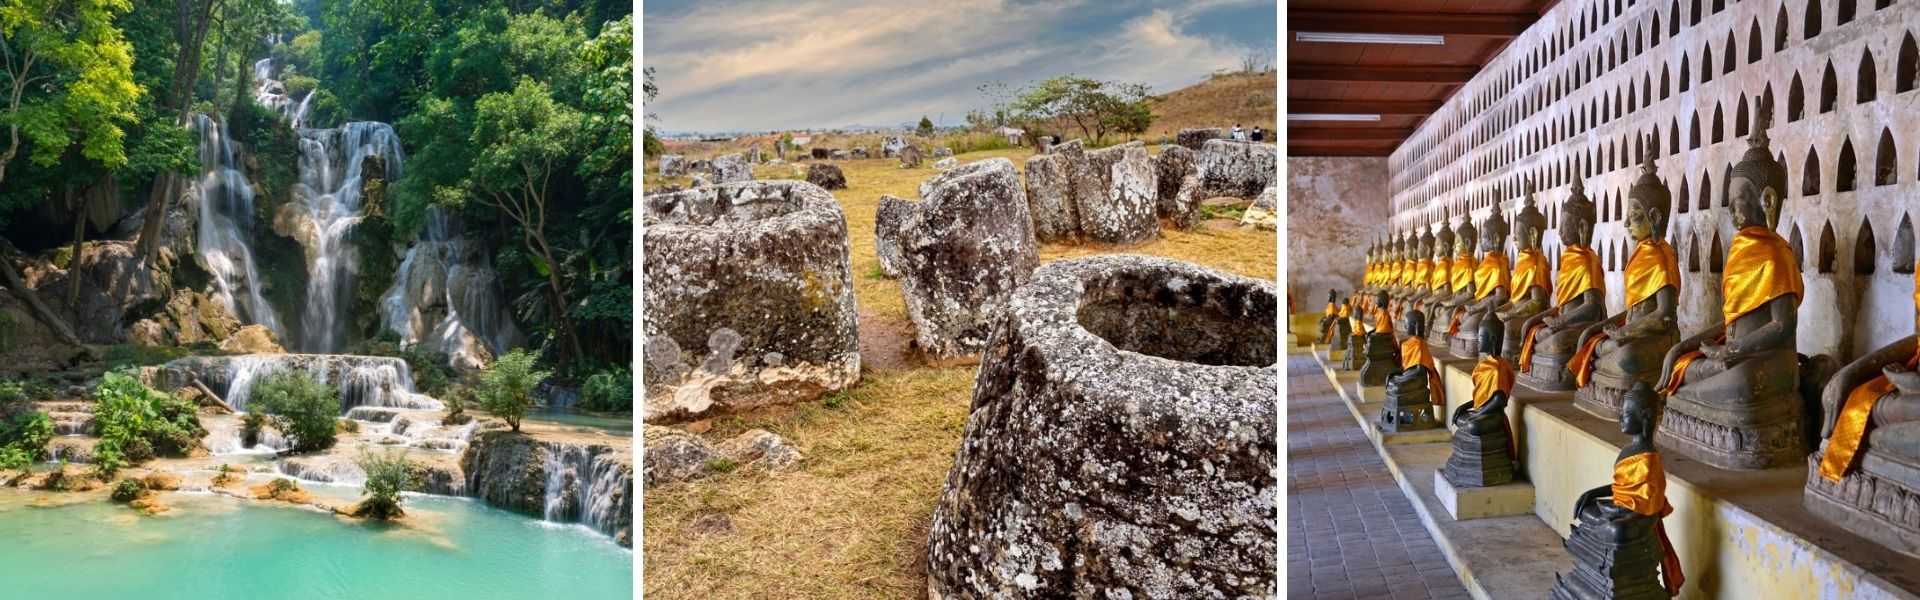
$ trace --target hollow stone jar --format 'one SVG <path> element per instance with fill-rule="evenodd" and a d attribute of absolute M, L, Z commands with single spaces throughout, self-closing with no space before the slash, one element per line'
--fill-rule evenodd
<path fill-rule="evenodd" d="M 1178 261 L 1123 254 L 1055 262 L 1040 268 L 1000 315 L 978 373 L 964 437 L 932 518 L 928 554 L 931 598 L 1131 597 L 1148 598 L 1268 597 L 1275 594 L 1276 527 L 1271 522 L 1276 500 L 1277 288 L 1270 282 L 1240 277 Z"/>

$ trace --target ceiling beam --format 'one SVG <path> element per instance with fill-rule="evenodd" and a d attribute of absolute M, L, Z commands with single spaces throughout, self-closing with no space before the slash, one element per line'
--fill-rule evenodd
<path fill-rule="evenodd" d="M 1398 143 L 1413 135 L 1414 129 L 1408 128 L 1314 128 L 1288 127 L 1288 141 L 1339 142 L 1389 142 Z"/>
<path fill-rule="evenodd" d="M 1517 37 L 1538 20 L 1538 15 L 1530 13 L 1432 13 L 1346 10 L 1288 9 L 1289 31 L 1356 33 L 1451 35 L 1505 38 Z"/>
<path fill-rule="evenodd" d="M 1367 157 L 1383 157 L 1390 156 L 1393 148 L 1380 148 L 1333 146 L 1300 145 L 1288 144 L 1287 151 L 1287 156 L 1344 156 Z"/>
<path fill-rule="evenodd" d="M 1289 63 L 1287 70 L 1288 81 L 1391 83 L 1420 84 L 1465 84 L 1480 70 L 1476 66 L 1434 66 L 1396 65 L 1392 66 Z"/>
<path fill-rule="evenodd" d="M 1389 101 L 1302 99 L 1288 98 L 1288 114 L 1363 114 L 1428 116 L 1438 111 L 1442 105 L 1442 101 Z"/>

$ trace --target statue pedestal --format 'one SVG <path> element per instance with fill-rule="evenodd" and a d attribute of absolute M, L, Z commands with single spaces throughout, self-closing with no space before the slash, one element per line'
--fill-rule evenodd
<path fill-rule="evenodd" d="M 1366 385 L 1360 381 L 1356 380 L 1347 391 L 1351 392 L 1350 400 L 1358 404 L 1372 404 L 1384 401 L 1386 390 L 1385 385 Z"/>
<path fill-rule="evenodd" d="M 1548 355 L 1535 352 L 1528 371 L 1516 374 L 1517 383 L 1542 392 L 1555 393 L 1574 391 L 1571 374 L 1565 367 L 1565 363 L 1571 359 L 1571 355 L 1563 356 Z"/>
<path fill-rule="evenodd" d="M 1534 487 L 1530 482 L 1516 481 L 1489 487 L 1456 487 L 1445 478 L 1442 471 L 1436 471 L 1434 477 L 1434 492 L 1448 514 L 1456 520 L 1466 520 L 1532 514 L 1534 501 Z"/>
<path fill-rule="evenodd" d="M 1668 396 L 1657 434 L 1657 444 L 1671 449 L 1680 454 L 1722 469 L 1739 470 L 1773 469 L 1795 465 L 1809 455 L 1802 433 L 1805 417 L 1801 397 L 1794 393 L 1752 402 L 1756 409 L 1736 414 L 1710 407 L 1679 394 Z"/>
<path fill-rule="evenodd" d="M 1825 453 L 1824 449 L 1809 456 L 1804 502 L 1806 508 L 1821 519 L 1843 526 L 1846 530 L 1900 552 L 1920 556 L 1920 527 L 1913 524 L 1916 516 L 1920 516 L 1920 490 L 1902 483 L 1890 475 L 1909 481 L 1920 481 L 1920 468 L 1895 462 L 1871 453 L 1859 458 L 1860 465 L 1837 482 L 1830 482 L 1819 473 L 1819 464 Z"/>
<path fill-rule="evenodd" d="M 1590 414 L 1604 420 L 1617 421 L 1626 392 L 1635 381 L 1617 378 L 1596 371 L 1592 376 L 1588 386 L 1577 389 L 1574 393 L 1574 405 Z"/>
<path fill-rule="evenodd" d="M 1316 313 L 1296 313 L 1289 316 L 1287 333 L 1291 334 L 1294 346 L 1310 346 L 1318 341 L 1320 332 L 1318 328 L 1320 320 L 1324 315 Z"/>
<path fill-rule="evenodd" d="M 1369 436 L 1377 443 L 1383 446 L 1396 445 L 1438 443 L 1444 443 L 1450 441 L 1451 433 L 1445 426 L 1428 429 L 1400 431 L 1389 431 L 1383 428 L 1379 422 L 1371 423 L 1368 429 Z"/>
<path fill-rule="evenodd" d="M 1339 349 L 1330 349 L 1325 352 L 1326 359 L 1332 363 L 1334 367 L 1338 367 L 1339 363 L 1343 362 L 1346 356 L 1347 350 L 1343 348 Z"/>

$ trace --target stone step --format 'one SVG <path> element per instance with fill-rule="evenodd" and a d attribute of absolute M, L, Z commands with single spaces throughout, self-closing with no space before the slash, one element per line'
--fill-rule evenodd
<path fill-rule="evenodd" d="M 50 413 L 79 413 L 92 414 L 95 410 L 96 403 L 86 401 L 44 401 L 35 403 L 36 409 Z"/>
<path fill-rule="evenodd" d="M 94 415 L 90 412 L 54 412 L 49 413 L 54 425 L 54 431 L 56 435 L 88 435 L 93 433 Z"/>

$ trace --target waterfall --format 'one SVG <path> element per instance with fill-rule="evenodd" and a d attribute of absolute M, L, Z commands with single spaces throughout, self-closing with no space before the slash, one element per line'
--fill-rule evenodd
<path fill-rule="evenodd" d="M 167 368 L 193 372 L 210 388 L 227 401 L 235 410 L 246 411 L 253 384 L 272 375 L 297 369 L 305 372 L 321 383 L 339 391 L 343 414 L 355 407 L 365 406 L 430 410 L 445 410 L 440 400 L 416 392 L 408 365 L 402 359 L 370 356 L 281 354 L 183 358 L 167 364 Z"/>
<path fill-rule="evenodd" d="M 352 122 L 330 130 L 300 130 L 300 181 L 294 194 L 313 230 L 309 241 L 310 277 L 302 320 L 303 350 L 335 353 L 345 348 L 345 325 L 350 321 L 345 314 L 345 301 L 350 295 L 357 255 L 348 237 L 363 217 L 362 192 L 363 167 L 369 155 L 384 158 L 384 176 L 389 180 L 398 179 L 403 173 L 404 154 L 397 133 L 386 123 Z"/>
<path fill-rule="evenodd" d="M 621 510 L 619 504 L 631 485 L 631 470 L 614 458 L 614 454 L 605 447 L 560 443 L 546 443 L 544 464 L 546 480 L 542 510 L 543 520 L 554 522 L 578 522 L 610 535 L 616 532 Z"/>
<path fill-rule="evenodd" d="M 403 346 L 424 345 L 430 354 L 460 368 L 479 369 L 489 362 L 489 358 L 519 344 L 522 338 L 503 302 L 498 278 L 483 247 L 459 234 L 459 223 L 436 206 L 429 211 L 427 223 L 416 235 L 396 273 L 393 285 L 382 297 L 381 308 L 386 327 L 396 334 Z"/>
<path fill-rule="evenodd" d="M 244 322 L 260 324 L 283 336 L 285 332 L 276 316 L 261 294 L 262 281 L 255 264 L 251 248 L 251 225 L 254 221 L 254 191 L 251 183 L 243 172 L 238 169 L 232 144 L 225 134 L 225 122 L 204 114 L 194 112 L 188 126 L 198 134 L 198 155 L 204 169 L 196 185 L 199 216 L 196 255 L 198 263 L 215 277 L 214 296 Z"/>

